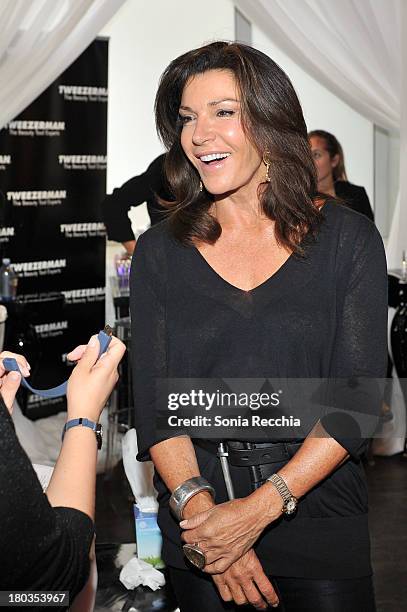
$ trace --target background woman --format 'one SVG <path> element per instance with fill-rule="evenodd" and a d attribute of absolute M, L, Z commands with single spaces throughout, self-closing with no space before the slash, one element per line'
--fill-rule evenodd
<path fill-rule="evenodd" d="M 308 135 L 317 172 L 318 184 L 318 192 L 342 199 L 351 209 L 365 215 L 374 222 L 374 215 L 366 192 L 363 187 L 354 185 L 348 181 L 345 168 L 344 155 L 343 150 L 341 145 L 334 135 L 323 130 L 312 130 Z"/>
<path fill-rule="evenodd" d="M 365 445 L 355 427 L 351 432 L 343 419 L 317 418 L 297 439 L 276 440 L 271 429 L 260 444 L 247 439 L 243 428 L 228 440 L 230 470 L 237 499 L 229 502 L 215 444 L 196 435 L 194 439 L 162 425 L 168 412 L 158 413 L 157 386 L 159 379 L 192 378 L 191 388 L 201 379 L 316 378 L 383 377 L 386 363 L 387 282 L 383 244 L 375 227 L 362 216 L 332 201 L 314 201 L 318 193 L 315 170 L 300 104 L 288 77 L 271 59 L 256 49 L 235 43 L 217 42 L 184 54 L 172 62 L 162 76 L 156 99 L 157 128 L 168 150 L 165 167 L 175 202 L 169 204 L 170 218 L 147 231 L 139 240 L 131 274 L 132 351 L 139 458 L 154 460 L 159 503 L 159 523 L 164 537 L 163 553 L 182 612 L 214 612 L 250 602 L 260 610 L 279 603 L 284 611 L 374 612 L 368 533 L 366 487 L 359 459 Z M 183 541 L 193 546 L 194 554 L 206 563 L 202 573 L 186 561 L 182 547 Z M 255 470 L 231 460 L 243 450 Z M 216 490 L 216 503 L 200 475 Z M 178 518 L 170 513 L 169 502 Z"/>

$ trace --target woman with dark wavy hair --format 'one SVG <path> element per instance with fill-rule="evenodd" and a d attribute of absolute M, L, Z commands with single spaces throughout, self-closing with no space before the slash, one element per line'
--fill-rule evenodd
<path fill-rule="evenodd" d="M 366 442 L 340 418 L 319 418 L 295 432 L 264 428 L 262 440 L 252 438 L 246 427 L 216 434 L 202 388 L 203 380 L 239 379 L 246 392 L 259 379 L 383 377 L 386 365 L 387 280 L 383 246 L 376 228 L 363 217 L 318 194 L 316 175 L 301 107 L 288 77 L 271 59 L 256 49 L 238 43 L 216 42 L 177 57 L 163 73 L 156 98 L 156 118 L 159 133 L 168 151 L 165 170 L 176 201 L 168 203 L 169 217 L 140 237 L 131 273 L 132 361 L 140 461 L 151 458 L 155 465 L 164 558 L 182 612 L 233 610 L 249 603 L 262 610 L 275 605 L 286 611 L 372 612 L 375 608 L 370 563 L 366 489 L 360 458 Z M 192 379 L 186 393 L 172 395 L 182 408 L 177 412 L 161 411 L 160 380 Z M 195 405 L 197 414 L 207 416 L 206 427 L 187 429 L 187 422 L 176 417 L 190 414 Z"/>

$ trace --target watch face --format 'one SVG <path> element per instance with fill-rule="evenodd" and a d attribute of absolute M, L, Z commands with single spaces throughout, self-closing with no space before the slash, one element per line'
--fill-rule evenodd
<path fill-rule="evenodd" d="M 294 513 L 297 507 L 297 501 L 295 498 L 291 498 L 286 502 L 285 506 L 285 510 L 286 514 L 290 514 Z"/>

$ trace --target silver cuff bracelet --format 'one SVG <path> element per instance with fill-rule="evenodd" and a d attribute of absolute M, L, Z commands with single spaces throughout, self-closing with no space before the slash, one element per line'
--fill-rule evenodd
<path fill-rule="evenodd" d="M 215 500 L 215 490 L 205 478 L 198 476 L 199 477 L 194 477 L 187 480 L 175 489 L 172 494 L 169 501 L 169 505 L 172 512 L 177 519 L 179 521 L 183 520 L 183 511 L 185 506 L 190 499 L 197 494 L 203 491 L 208 491 Z"/>

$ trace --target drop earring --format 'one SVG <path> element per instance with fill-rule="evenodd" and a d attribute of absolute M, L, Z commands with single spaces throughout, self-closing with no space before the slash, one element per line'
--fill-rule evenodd
<path fill-rule="evenodd" d="M 270 166 L 271 164 L 270 155 L 269 151 L 265 151 L 262 158 L 264 163 L 266 167 L 265 182 L 268 182 L 268 184 L 271 180 L 269 173 Z"/>
<path fill-rule="evenodd" d="M 199 192 L 202 192 L 203 190 L 203 184 L 201 180 L 200 179 L 199 188 Z"/>

